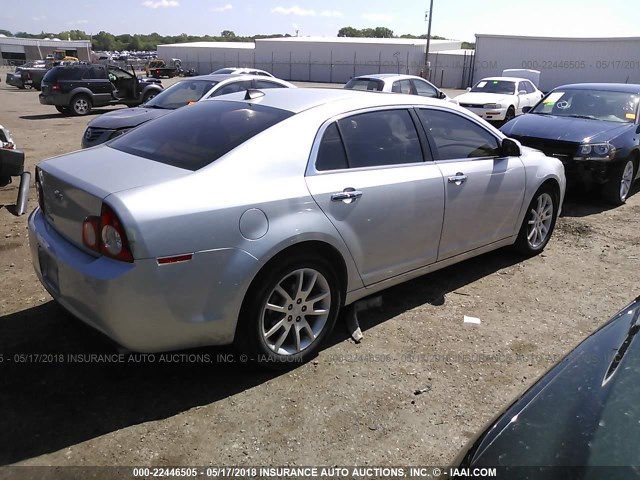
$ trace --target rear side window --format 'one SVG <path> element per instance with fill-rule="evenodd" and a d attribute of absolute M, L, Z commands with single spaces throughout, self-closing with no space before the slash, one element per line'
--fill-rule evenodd
<path fill-rule="evenodd" d="M 360 114 L 345 118 L 338 121 L 338 126 L 345 145 L 349 167 L 353 168 L 383 166 L 420 162 L 424 161 L 420 144 L 415 126 L 408 110 L 384 110 Z"/>
<path fill-rule="evenodd" d="M 172 113 L 142 125 L 109 143 L 109 147 L 131 154 L 176 167 L 194 171 L 206 166 L 254 136 L 293 115 L 290 111 L 239 102 L 204 101 L 187 108 L 179 109 Z"/>
<path fill-rule="evenodd" d="M 348 168 L 348 163 L 342 140 L 337 127 L 337 123 L 332 123 L 325 131 L 319 147 L 316 163 L 316 170 L 321 171 L 344 169 Z"/>
<path fill-rule="evenodd" d="M 64 80 L 80 80 L 87 69 L 86 68 L 70 67 L 62 67 L 58 66 L 60 67 L 55 67 L 45 74 L 42 80 L 46 83 L 53 83 L 57 81 Z"/>

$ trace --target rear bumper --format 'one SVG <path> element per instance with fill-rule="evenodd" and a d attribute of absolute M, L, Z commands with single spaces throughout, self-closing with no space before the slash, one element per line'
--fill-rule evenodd
<path fill-rule="evenodd" d="M 37 276 L 48 291 L 62 306 L 81 320 L 105 334 L 117 343 L 133 351 L 155 352 L 210 345 L 223 345 L 233 342 L 238 316 L 245 290 L 238 287 L 241 278 L 257 268 L 257 261 L 244 251 L 236 249 L 223 249 L 196 253 L 190 262 L 159 266 L 155 259 L 137 260 L 133 263 L 120 262 L 104 257 L 94 257 L 77 248 L 62 237 L 46 222 L 40 208 L 36 209 L 29 217 L 28 228 L 32 259 Z"/>
<path fill-rule="evenodd" d="M 63 106 L 68 106 L 70 101 L 69 95 L 66 94 L 48 95 L 41 94 L 39 94 L 39 99 L 40 103 L 44 105 Z"/>

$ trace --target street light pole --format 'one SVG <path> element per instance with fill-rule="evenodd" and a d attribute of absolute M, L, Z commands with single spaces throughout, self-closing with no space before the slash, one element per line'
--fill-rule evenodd
<path fill-rule="evenodd" d="M 428 19 L 427 40 L 425 58 L 425 65 L 427 69 L 426 75 L 429 80 L 430 78 L 431 71 L 430 69 L 429 58 L 430 46 L 431 32 L 432 18 L 433 4 L 433 0 L 430 0 L 430 6 L 429 10 L 427 14 Z"/>

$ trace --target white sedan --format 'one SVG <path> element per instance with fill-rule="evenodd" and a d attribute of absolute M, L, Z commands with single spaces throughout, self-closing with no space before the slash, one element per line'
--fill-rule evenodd
<path fill-rule="evenodd" d="M 399 74 L 390 74 L 376 74 L 364 75 L 352 78 L 344 87 L 345 89 L 358 90 L 389 92 L 416 95 L 425 97 L 442 99 L 449 102 L 457 104 L 457 100 L 450 98 L 446 94 L 431 83 L 418 76 Z"/>
<path fill-rule="evenodd" d="M 468 109 L 482 118 L 489 121 L 507 121 L 523 113 L 522 109 L 527 106 L 533 106 L 543 97 L 543 93 L 528 79 L 513 77 L 489 77 L 481 80 L 466 93 L 456 97 L 460 105 Z"/>

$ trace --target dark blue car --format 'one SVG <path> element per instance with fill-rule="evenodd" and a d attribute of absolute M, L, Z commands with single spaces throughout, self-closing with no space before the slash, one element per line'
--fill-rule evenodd
<path fill-rule="evenodd" d="M 638 176 L 640 156 L 640 131 L 639 116 L 640 84 L 600 84 L 592 83 L 566 85 L 558 87 L 549 93 L 525 115 L 517 117 L 501 127 L 501 131 L 510 137 L 519 140 L 523 145 L 542 150 L 546 155 L 556 157 L 564 163 L 568 184 L 588 184 L 601 186 L 602 195 L 606 201 L 615 205 L 623 204 L 627 199 L 633 182 Z"/>

